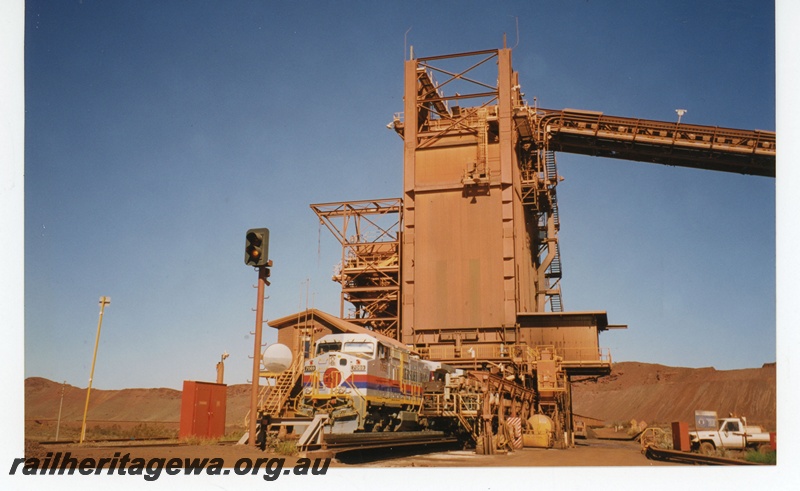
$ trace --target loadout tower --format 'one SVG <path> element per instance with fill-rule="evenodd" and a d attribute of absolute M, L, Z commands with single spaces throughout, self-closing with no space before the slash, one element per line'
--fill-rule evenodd
<path fill-rule="evenodd" d="M 342 263 L 333 279 L 342 285 L 341 317 L 401 341 L 425 357 L 467 370 L 485 393 L 495 392 L 498 397 L 487 397 L 481 410 L 482 424 L 470 425 L 471 430 L 488 436 L 482 447 L 490 452 L 492 434 L 505 418 L 542 412 L 554 419 L 559 440 L 566 445 L 571 437 L 570 377 L 577 375 L 603 375 L 610 372 L 611 357 L 599 347 L 599 333 L 613 327 L 604 311 L 572 312 L 565 310 L 561 292 L 562 264 L 558 235 L 561 223 L 558 211 L 556 151 L 771 177 L 775 175 L 775 132 L 751 131 L 610 116 L 595 111 L 543 109 L 527 104 L 511 62 L 511 50 L 507 48 L 405 60 L 403 112 L 395 115 L 390 127 L 402 137 L 404 157 L 403 198 L 313 205 L 312 209 L 342 244 Z M 388 223 L 378 224 L 375 217 L 389 216 Z M 346 312 L 345 301 L 354 307 Z"/>

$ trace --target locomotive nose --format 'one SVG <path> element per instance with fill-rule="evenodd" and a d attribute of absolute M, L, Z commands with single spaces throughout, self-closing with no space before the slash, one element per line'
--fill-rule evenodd
<path fill-rule="evenodd" d="M 342 378 L 342 374 L 337 368 L 331 367 L 324 372 L 323 379 L 323 384 L 327 387 L 332 389 L 339 386 L 341 382 Z"/>

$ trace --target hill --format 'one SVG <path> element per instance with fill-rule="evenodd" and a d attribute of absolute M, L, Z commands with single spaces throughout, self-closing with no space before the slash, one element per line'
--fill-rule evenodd
<path fill-rule="evenodd" d="M 693 424 L 695 410 L 712 410 L 725 417 L 730 413 L 747 417 L 748 423 L 760 425 L 771 431 L 776 429 L 776 363 L 766 364 L 760 368 L 733 370 L 717 370 L 712 367 L 695 369 L 634 362 L 623 362 L 613 364 L 611 375 L 604 377 L 573 381 L 573 412 L 608 422 L 644 421 L 648 423 L 668 423 L 674 421 L 685 421 Z"/>
<path fill-rule="evenodd" d="M 151 422 L 179 422 L 181 405 L 182 391 L 168 388 L 105 390 L 92 389 L 91 393 L 88 419 L 96 421 L 128 422 L 132 421 Z M 25 420 L 52 420 L 57 418 L 61 396 L 62 384 L 38 377 L 31 377 L 25 380 Z M 245 384 L 227 386 L 227 402 L 226 425 L 240 425 L 249 409 L 250 399 L 250 386 Z M 65 421 L 82 419 L 87 389 L 68 385 L 64 386 L 64 395 L 61 419 Z"/>
<path fill-rule="evenodd" d="M 695 409 L 714 410 L 721 415 L 734 413 L 748 417 L 749 422 L 774 430 L 776 426 L 776 364 L 768 364 L 760 368 L 723 371 L 712 368 L 693 369 L 634 362 L 614 363 L 611 376 L 573 381 L 573 413 L 613 423 L 635 420 L 651 423 L 667 423 L 680 420 L 692 423 Z M 92 390 L 88 419 L 93 422 L 146 423 L 163 423 L 175 428 L 180 419 L 181 391 L 165 388 L 137 389 Z M 25 380 L 25 418 L 28 423 L 47 423 L 49 435 L 58 414 L 62 384 L 38 377 L 32 377 Z M 230 428 L 243 426 L 244 416 L 249 411 L 250 385 L 228 385 L 226 424 Z M 85 388 L 65 385 L 61 422 L 81 421 L 85 400 Z M 32 432 L 36 424 L 26 424 Z"/>

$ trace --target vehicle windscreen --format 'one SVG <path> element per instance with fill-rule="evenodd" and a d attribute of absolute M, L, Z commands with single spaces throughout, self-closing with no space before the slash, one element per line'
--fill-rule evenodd
<path fill-rule="evenodd" d="M 319 355 L 329 352 L 334 351 L 341 351 L 342 346 L 341 342 L 333 341 L 327 342 L 320 342 L 317 346 L 317 350 L 316 354 Z"/>
<path fill-rule="evenodd" d="M 369 342 L 354 341 L 350 342 L 345 342 L 343 352 L 348 353 L 370 357 L 373 357 L 374 353 L 374 342 Z"/>

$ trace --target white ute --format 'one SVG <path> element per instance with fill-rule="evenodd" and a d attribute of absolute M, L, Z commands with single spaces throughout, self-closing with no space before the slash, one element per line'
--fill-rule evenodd
<path fill-rule="evenodd" d="M 748 448 L 755 448 L 770 443 L 770 433 L 764 432 L 760 426 L 747 426 L 745 417 L 730 417 L 717 420 L 715 412 L 696 411 L 696 431 L 689 432 L 692 450 L 705 454 L 711 454 L 718 448 L 742 450 Z"/>

